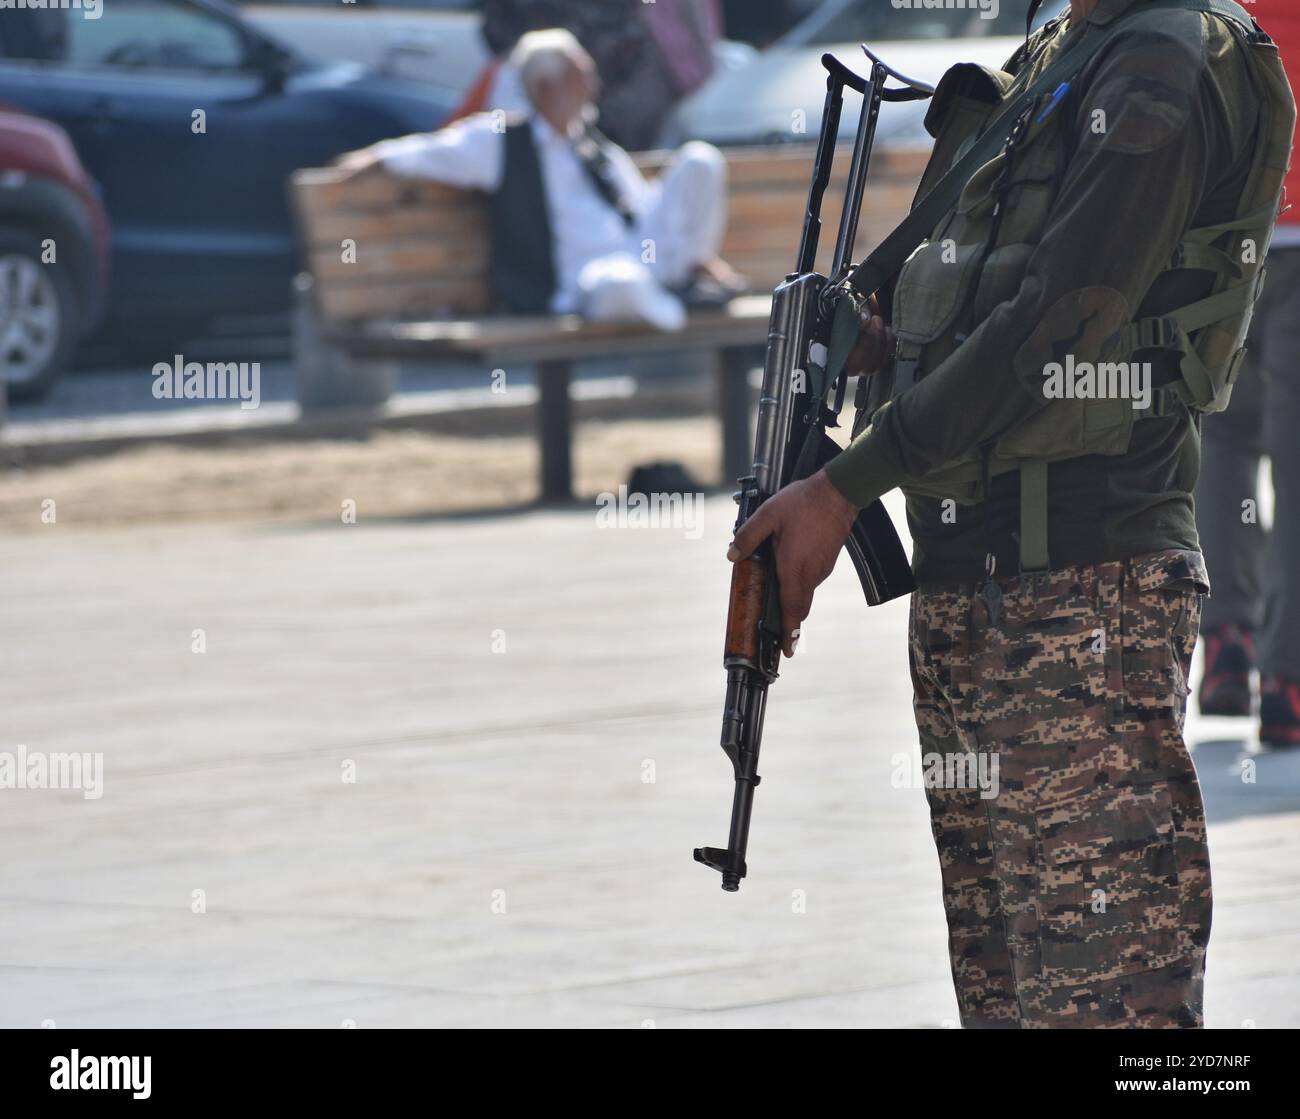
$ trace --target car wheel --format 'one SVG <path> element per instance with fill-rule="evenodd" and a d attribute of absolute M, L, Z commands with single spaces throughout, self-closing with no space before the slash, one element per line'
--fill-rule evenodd
<path fill-rule="evenodd" d="M 47 394 L 71 363 L 79 332 L 77 296 L 65 266 L 42 262 L 40 241 L 34 236 L 18 230 L 0 230 L 0 377 L 11 400 L 35 400 Z"/>

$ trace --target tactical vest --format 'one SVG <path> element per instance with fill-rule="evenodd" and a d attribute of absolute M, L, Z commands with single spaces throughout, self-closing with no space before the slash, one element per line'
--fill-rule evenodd
<path fill-rule="evenodd" d="M 984 500 L 990 476 L 1020 471 L 1020 562 L 1023 571 L 1047 570 L 1048 464 L 1087 455 L 1122 455 L 1128 450 L 1135 422 L 1184 409 L 1213 413 L 1226 407 L 1242 362 L 1253 310 L 1264 281 L 1264 264 L 1289 166 L 1296 107 L 1275 46 L 1242 9 L 1223 0 L 1157 0 L 1160 5 L 1215 13 L 1202 19 L 1223 18 L 1245 55 L 1258 101 L 1249 177 L 1230 221 L 1186 230 L 1164 273 L 1194 271 L 1213 275 L 1211 295 L 1162 316 L 1131 321 L 1107 340 L 1095 366 L 1101 386 L 1142 351 L 1171 350 L 1178 358 L 1180 377 L 1152 391 L 1149 408 L 1137 409 L 1127 393 L 1089 399 L 1051 399 L 1031 417 L 973 455 L 903 484 L 906 491 L 971 504 Z M 1050 217 L 1063 174 L 1068 130 L 1080 126 L 1060 90 L 1040 95 L 1018 117 L 1002 150 L 969 178 L 957 204 L 903 264 L 894 294 L 893 325 L 898 340 L 891 396 L 897 396 L 946 359 L 997 306 L 1015 296 Z M 917 196 L 922 199 L 1007 102 L 1033 84 L 1059 53 L 1067 28 L 1064 18 L 1044 29 L 1042 43 L 1016 76 L 967 64 L 953 68 L 941 81 L 926 120 L 936 144 Z M 1088 27 L 1087 34 L 1115 35 L 1151 8 L 1139 5 L 1104 29 Z M 1016 205 L 1005 205 L 1010 188 L 1016 187 Z"/>

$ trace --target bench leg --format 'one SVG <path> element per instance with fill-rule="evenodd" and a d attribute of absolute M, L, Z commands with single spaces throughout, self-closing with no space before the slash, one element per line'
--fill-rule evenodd
<path fill-rule="evenodd" d="M 752 365 L 753 347 L 734 347 L 721 350 L 718 357 L 716 377 L 716 406 L 721 428 L 722 453 L 721 458 L 722 482 L 727 485 L 749 473 L 752 466 L 753 436 L 751 425 L 752 396 L 749 384 L 749 372 Z"/>
<path fill-rule="evenodd" d="M 293 353 L 297 400 L 303 412 L 317 408 L 348 407 L 361 408 L 382 406 L 390 397 L 398 384 L 399 367 L 397 361 L 353 358 L 324 338 L 313 296 L 314 280 L 303 273 L 294 280 L 294 308 L 292 321 Z"/>
<path fill-rule="evenodd" d="M 570 394 L 572 363 L 565 361 L 541 362 L 537 369 L 539 393 L 538 418 L 538 435 L 540 450 L 540 468 L 541 500 L 546 501 L 568 501 L 572 499 L 572 414 Z"/>

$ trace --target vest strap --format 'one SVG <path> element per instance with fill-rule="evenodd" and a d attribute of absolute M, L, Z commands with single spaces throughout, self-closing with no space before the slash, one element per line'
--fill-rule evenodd
<path fill-rule="evenodd" d="M 1115 354 L 1129 356 L 1139 351 L 1154 349 L 1171 351 L 1179 355 L 1182 380 L 1178 385 L 1177 402 L 1205 409 L 1216 399 L 1224 386 L 1218 385 L 1195 349 L 1189 335 L 1206 327 L 1245 313 L 1255 302 L 1260 279 L 1255 278 L 1161 316 L 1151 317 L 1132 322 L 1117 333 Z M 1167 415 L 1171 412 L 1157 410 L 1158 391 L 1153 398 L 1153 406 L 1142 413 L 1144 417 Z"/>
<path fill-rule="evenodd" d="M 825 366 L 821 373 L 824 378 L 822 389 L 823 394 L 831 381 L 839 376 L 849 355 L 855 347 L 859 336 L 861 309 L 863 301 L 856 297 L 847 297 L 839 300 L 834 307 L 830 337 L 827 344 L 827 357 Z"/>
<path fill-rule="evenodd" d="M 1248 214 L 1213 225 L 1194 228 L 1184 235 L 1184 241 L 1211 242 L 1226 233 L 1243 230 L 1271 227 L 1277 216 L 1277 207 L 1271 202 Z"/>
<path fill-rule="evenodd" d="M 899 339 L 896 348 L 894 375 L 891 397 L 895 398 L 915 385 L 918 379 L 919 364 L 924 348 L 920 344 Z"/>
<path fill-rule="evenodd" d="M 1257 277 L 1252 277 L 1250 281 L 1237 284 L 1220 292 L 1171 312 L 1165 317 L 1173 319 L 1179 329 L 1185 334 L 1190 334 L 1211 325 L 1245 313 L 1255 301 L 1259 284 Z"/>
<path fill-rule="evenodd" d="M 1193 270 L 1206 271 L 1238 281 L 1245 275 L 1245 267 L 1226 252 L 1211 245 L 1188 240 L 1183 240 L 1178 246 L 1168 266 L 1168 270 Z"/>
<path fill-rule="evenodd" d="M 1191 406 L 1190 391 L 1183 381 L 1178 381 L 1153 389 L 1151 405 L 1146 409 L 1137 411 L 1136 419 L 1161 418 L 1173 415 Z"/>
<path fill-rule="evenodd" d="M 1182 351 L 1180 365 L 1181 381 L 1176 383 L 1183 385 L 1193 404 L 1199 408 L 1207 408 L 1219 395 L 1222 386 L 1216 384 L 1215 380 L 1199 355 L 1184 334 L 1185 347 Z"/>

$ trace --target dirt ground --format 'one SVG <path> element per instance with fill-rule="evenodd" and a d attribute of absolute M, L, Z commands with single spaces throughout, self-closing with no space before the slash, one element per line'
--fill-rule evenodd
<path fill-rule="evenodd" d="M 257 442 L 218 448 L 184 448 L 155 444 L 64 465 L 5 470 L 0 476 L 0 532 L 37 532 L 49 523 L 51 506 L 59 527 L 117 527 L 139 523 L 316 520 L 340 518 L 346 501 L 355 502 L 356 518 L 407 516 L 504 508 L 531 503 L 537 497 L 537 448 L 533 436 L 478 438 L 404 431 L 376 433 L 364 440 Z M 679 460 L 707 487 L 718 483 L 719 432 L 713 418 L 637 421 L 588 421 L 578 425 L 575 441 L 575 492 L 584 498 L 617 487 L 639 462 Z"/>

